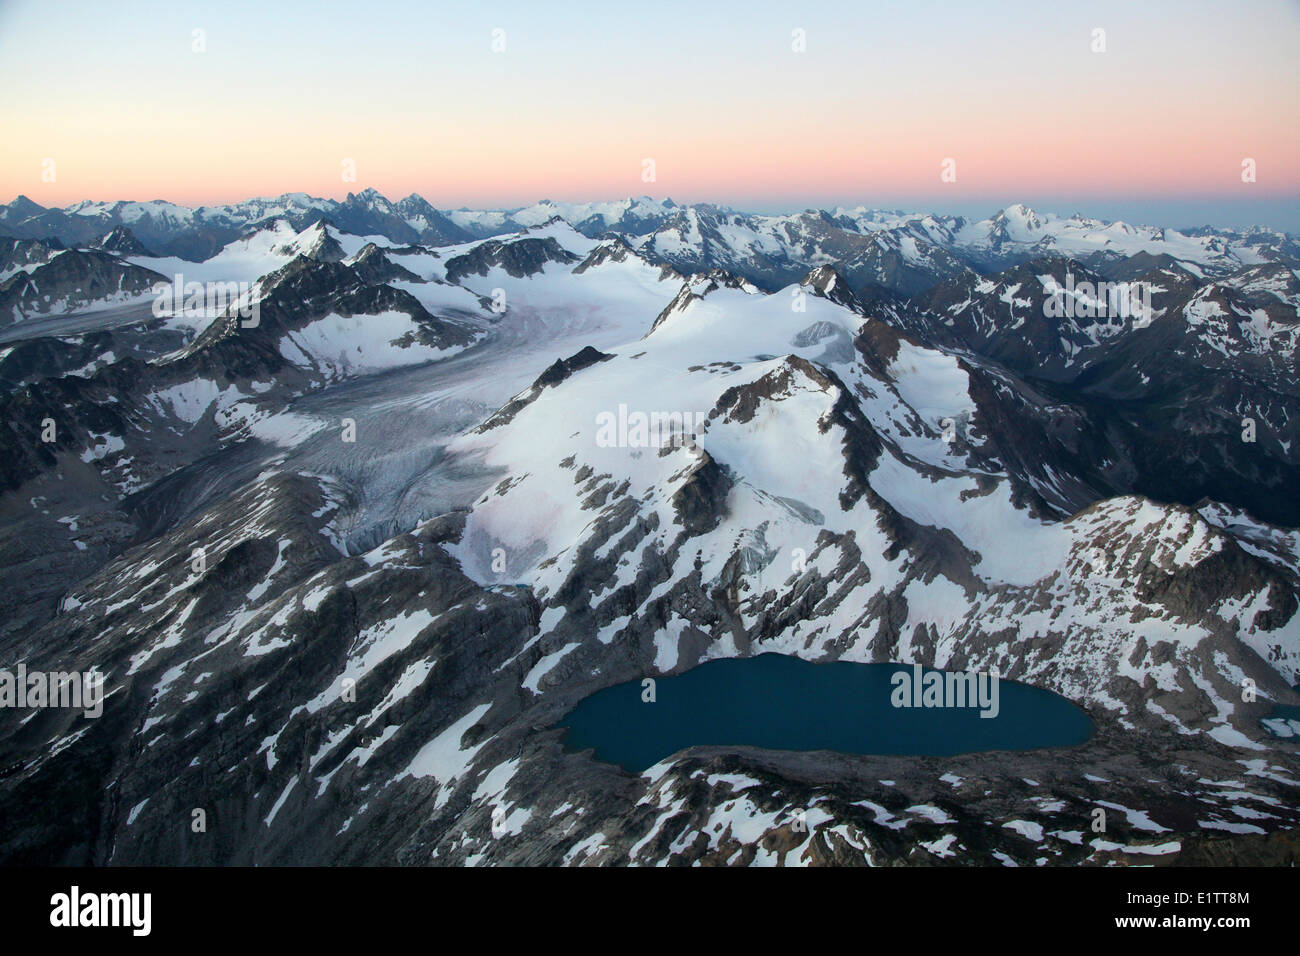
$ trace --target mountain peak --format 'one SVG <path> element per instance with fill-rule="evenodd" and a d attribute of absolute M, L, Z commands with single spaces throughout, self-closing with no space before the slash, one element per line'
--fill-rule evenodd
<path fill-rule="evenodd" d="M 152 256 L 153 254 L 140 243 L 128 226 L 118 225 L 102 237 L 91 243 L 92 248 L 96 248 L 118 256 Z"/>
<path fill-rule="evenodd" d="M 1001 210 L 995 218 L 1023 224 L 1029 228 L 1040 228 L 1042 224 L 1041 219 L 1034 209 L 1023 203 L 1014 203 Z"/>
<path fill-rule="evenodd" d="M 7 212 L 12 215 L 17 215 L 25 218 L 45 212 L 46 208 L 35 202 L 25 195 L 19 194 L 8 206 Z"/>
<path fill-rule="evenodd" d="M 848 284 L 832 265 L 821 265 L 808 272 L 800 282 L 800 286 L 811 288 L 816 295 L 857 312 L 863 311 L 861 305 Z"/>
<path fill-rule="evenodd" d="M 344 203 L 355 204 L 363 203 L 366 204 L 373 204 L 377 202 L 388 204 L 387 199 L 373 187 L 369 187 L 356 194 L 348 193 Z"/>

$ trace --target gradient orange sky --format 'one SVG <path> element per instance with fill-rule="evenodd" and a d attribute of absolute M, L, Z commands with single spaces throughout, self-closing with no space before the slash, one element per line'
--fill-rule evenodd
<path fill-rule="evenodd" d="M 371 185 L 393 199 L 417 191 L 440 207 L 518 205 L 544 198 L 580 200 L 648 194 L 688 201 L 885 204 L 904 197 L 934 204 L 1019 196 L 1292 199 L 1300 194 L 1300 4 L 1258 0 L 1236 3 L 665 3 L 652 5 L 484 3 L 5 4 L 0 11 L 0 201 L 21 193 L 47 206 L 88 199 L 167 199 L 197 206 L 295 190 L 336 198 Z M 957 182 L 940 183 L 940 163 L 956 160 Z M 1241 162 L 1254 158 L 1258 182 L 1242 184 Z M 1093 29 L 1106 31 L 1106 52 L 1092 52 Z M 806 30 L 806 52 L 791 49 L 795 29 Z M 641 179 L 645 157 L 657 164 L 654 183 Z M 355 161 L 356 182 L 342 179 L 343 160 Z M 504 30 L 505 51 L 492 51 L 495 29 Z M 43 181 L 44 161 L 54 160 L 55 181 Z M 194 30 L 204 30 L 205 51 L 194 51 Z"/>

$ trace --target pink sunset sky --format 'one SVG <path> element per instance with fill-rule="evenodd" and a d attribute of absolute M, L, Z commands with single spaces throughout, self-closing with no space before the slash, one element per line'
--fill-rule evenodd
<path fill-rule="evenodd" d="M 1062 202 L 1164 199 L 1290 203 L 1300 194 L 1300 6 L 1293 2 L 1018 3 L 665 3 L 657 5 L 470 3 L 7 4 L 0 8 L 0 202 L 23 194 L 46 206 L 86 199 L 165 199 L 197 206 L 294 191 L 338 198 L 371 185 L 393 199 L 417 191 L 439 206 L 512 206 L 545 198 L 581 200 L 644 194 L 739 205 L 920 204 L 943 208 L 984 200 L 1058 196 Z M 941 163 L 955 160 L 956 182 L 941 182 Z M 1242 183 L 1242 161 L 1255 160 L 1256 182 Z M 654 182 L 641 178 L 646 158 L 655 162 Z M 342 176 L 350 159 L 356 180 Z"/>

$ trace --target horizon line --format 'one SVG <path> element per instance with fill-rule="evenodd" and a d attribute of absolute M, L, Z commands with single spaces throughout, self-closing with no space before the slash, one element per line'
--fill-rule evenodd
<path fill-rule="evenodd" d="M 275 200 L 298 195 L 311 200 L 339 203 L 371 193 L 391 203 L 413 198 L 421 199 L 439 212 L 491 212 L 512 213 L 547 203 L 574 205 L 645 201 L 662 206 L 670 204 L 675 207 L 710 206 L 747 215 L 796 215 L 807 212 L 833 212 L 838 209 L 896 213 L 900 215 L 945 216 L 970 220 L 972 215 L 942 211 L 942 207 L 919 202 L 913 205 L 872 204 L 868 201 L 841 201 L 830 204 L 801 204 L 797 200 L 763 199 L 678 201 L 669 196 L 657 197 L 647 194 L 581 199 L 555 199 L 548 196 L 520 204 L 440 205 L 419 191 L 411 191 L 395 200 L 372 185 L 356 190 L 346 190 L 341 197 L 313 194 L 304 190 L 289 190 L 275 194 L 267 193 L 219 202 L 192 203 L 157 197 L 150 199 L 80 199 L 60 205 L 44 205 L 24 193 L 17 193 L 5 206 L 24 200 L 50 211 L 62 211 L 84 204 L 102 205 L 164 203 L 193 211 L 233 206 L 260 200 Z M 1067 204 L 1053 200 L 1029 201 L 1023 199 L 1006 202 L 990 197 L 988 201 L 992 209 L 984 218 L 989 218 L 1016 206 L 1038 213 L 1065 218 L 1087 218 L 1109 223 L 1124 222 L 1131 225 L 1156 227 L 1156 223 L 1084 213 L 1081 208 L 1093 204 L 1170 204 L 1218 203 L 1255 205 L 1265 202 L 1300 202 L 1300 194 L 1246 198 L 1221 196 L 1143 196 L 1091 197 L 1083 202 L 1069 202 L 1076 207 L 1070 214 L 1059 211 Z M 1183 228 L 1260 228 L 1290 235 L 1295 233 L 1285 228 L 1270 226 L 1258 221 L 1249 226 L 1215 226 L 1207 221 L 1196 222 L 1189 219 Z M 956 199 L 952 205 L 977 206 L 982 198 L 968 196 Z M 748 208 L 739 203 L 755 203 Z"/>

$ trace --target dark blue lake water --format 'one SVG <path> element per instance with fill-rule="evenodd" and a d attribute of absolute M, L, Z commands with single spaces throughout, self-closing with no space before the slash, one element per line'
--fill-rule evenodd
<path fill-rule="evenodd" d="M 1089 739 L 1094 725 L 1080 707 L 1053 692 L 984 675 L 973 688 L 963 675 L 903 665 L 836 662 L 814 664 L 782 654 L 764 654 L 753 657 L 712 661 L 675 676 L 656 678 L 655 702 L 644 702 L 641 680 L 605 688 L 580 702 L 558 725 L 569 729 L 564 742 L 568 750 L 594 749 L 596 758 L 638 773 L 677 751 L 696 745 L 747 746 L 796 751 L 827 750 L 858 754 L 949 755 L 968 752 L 1074 746 Z"/>

